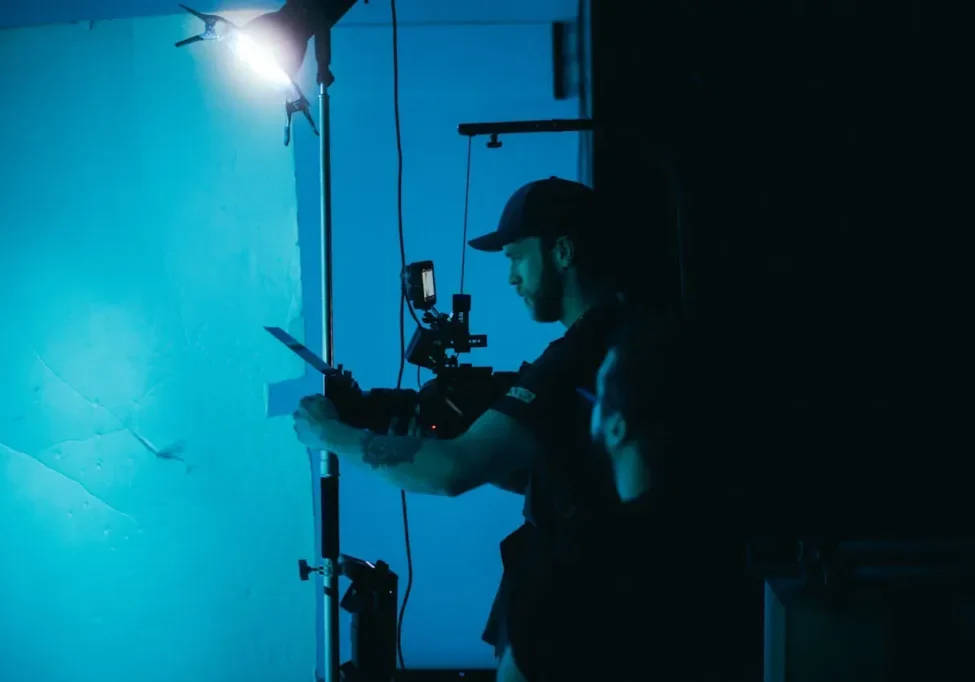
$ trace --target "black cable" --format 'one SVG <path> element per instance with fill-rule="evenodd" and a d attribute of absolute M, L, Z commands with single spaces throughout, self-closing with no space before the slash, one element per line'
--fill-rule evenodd
<path fill-rule="evenodd" d="M 403 159 L 399 96 L 398 31 L 397 14 L 395 0 L 390 0 L 391 12 L 393 67 L 393 85 L 394 115 L 398 164 L 397 169 L 397 211 L 399 244 L 401 260 L 401 272 L 406 266 L 406 257 L 403 212 Z M 405 663 L 402 648 L 402 629 L 406 608 L 413 584 L 413 566 L 409 528 L 406 492 L 401 490 L 401 500 L 407 564 L 407 582 L 397 622 L 397 638 L 396 645 L 400 668 L 405 670 Z M 405 314 L 407 306 L 406 292 L 401 290 L 399 326 L 400 348 L 400 361 L 396 388 L 401 389 L 405 363 Z M 411 305 L 410 312 L 414 319 L 419 324 Z"/>
<path fill-rule="evenodd" d="M 464 292 L 467 240 L 468 216 L 470 189 L 471 165 L 472 144 L 473 136 L 468 136 L 467 162 L 465 188 L 465 197 L 463 223 L 462 255 L 461 262 L 460 287 L 459 291 L 462 295 Z"/>

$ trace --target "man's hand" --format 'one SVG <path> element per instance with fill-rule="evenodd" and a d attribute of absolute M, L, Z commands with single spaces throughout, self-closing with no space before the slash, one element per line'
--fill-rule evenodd
<path fill-rule="evenodd" d="M 321 394 L 307 396 L 300 401 L 298 409 L 293 413 L 294 423 L 294 430 L 300 442 L 310 449 L 315 450 L 329 450 L 329 435 L 330 427 L 340 423 L 337 410 L 332 402 Z"/>
<path fill-rule="evenodd" d="M 477 420 L 465 434 L 453 440 L 441 440 L 414 435 L 402 436 L 383 436 L 348 425 L 340 421 L 335 406 L 321 394 L 303 398 L 294 415 L 294 429 L 299 439 L 308 449 L 333 453 L 345 462 L 377 473 L 401 489 L 409 492 L 449 496 L 455 496 L 494 480 L 501 480 L 530 466 L 537 446 L 533 435 L 512 418 L 490 409 Z"/>

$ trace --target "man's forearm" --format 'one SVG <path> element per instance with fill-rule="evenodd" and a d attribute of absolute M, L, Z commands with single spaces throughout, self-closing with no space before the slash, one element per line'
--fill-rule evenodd
<path fill-rule="evenodd" d="M 385 436 L 354 428 L 338 422 L 332 422 L 327 426 L 331 448 L 342 461 L 376 473 L 398 487 L 409 492 L 449 496 L 458 495 L 462 488 L 459 479 L 459 472 L 449 441 L 413 436 Z"/>

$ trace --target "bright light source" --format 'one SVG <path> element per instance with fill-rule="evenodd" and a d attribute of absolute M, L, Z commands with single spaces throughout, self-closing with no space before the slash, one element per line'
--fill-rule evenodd
<path fill-rule="evenodd" d="M 182 47 L 202 41 L 223 41 L 240 63 L 245 64 L 265 82 L 287 93 L 286 112 L 285 145 L 290 144 L 293 114 L 298 113 L 304 114 L 316 136 L 320 134 L 311 115 L 309 103 L 294 80 L 305 58 L 308 42 L 320 31 L 324 31 L 323 35 L 355 4 L 355 0 L 331 0 L 327 3 L 315 3 L 316 11 L 304 0 L 295 0 L 294 4 L 287 0 L 281 9 L 257 17 L 241 28 L 218 15 L 201 13 L 184 5 L 179 6 L 205 23 L 203 32 L 176 42 L 175 47 Z M 326 87 L 331 83 L 331 74 L 319 64 L 319 83 Z"/>
<path fill-rule="evenodd" d="M 288 88 L 293 85 L 292 80 L 281 67 L 272 51 L 249 35 L 241 30 L 236 30 L 228 41 L 229 46 L 238 59 L 265 80 L 277 87 Z"/>

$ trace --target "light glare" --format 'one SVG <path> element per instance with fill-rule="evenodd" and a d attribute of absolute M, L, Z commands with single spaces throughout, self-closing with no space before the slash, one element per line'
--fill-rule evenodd
<path fill-rule="evenodd" d="M 288 87 L 292 85 L 291 79 L 279 65 L 271 51 L 259 43 L 251 36 L 241 31 L 236 31 L 229 43 L 232 50 L 239 59 L 265 80 L 279 87 Z"/>

